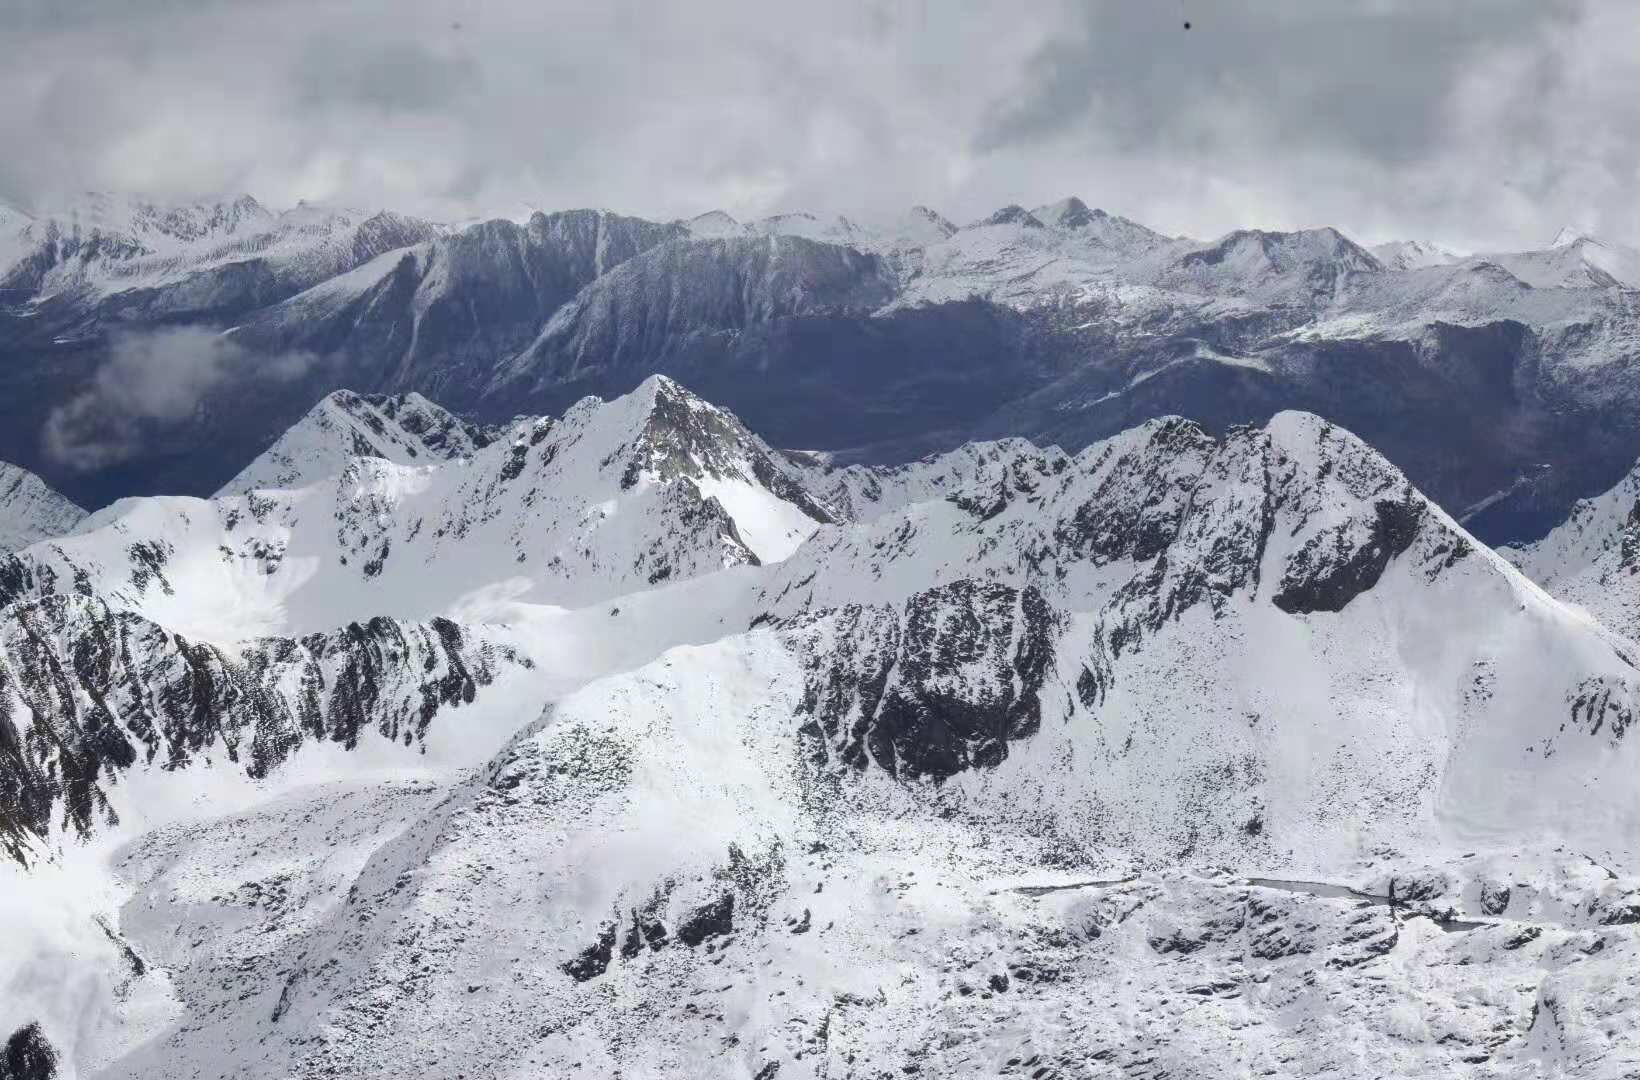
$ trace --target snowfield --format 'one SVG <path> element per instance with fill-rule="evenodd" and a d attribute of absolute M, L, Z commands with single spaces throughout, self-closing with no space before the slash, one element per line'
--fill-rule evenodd
<path fill-rule="evenodd" d="M 822 455 L 783 453 L 671 380 L 652 376 L 629 395 L 493 430 L 468 426 L 424 399 L 331 395 L 214 499 L 129 499 L 0 560 L 0 908 L 0 1031 L 68 1077 L 1031 1077 L 1627 1077 L 1640 1070 L 1640 883 L 1635 630 L 1578 591 L 1600 561 L 1626 550 L 1628 490 L 1596 501 L 1534 551 L 1511 553 L 1544 587 L 1468 534 L 1375 451 L 1338 426 L 1296 411 L 1216 437 L 1181 419 L 1155 420 L 1071 454 L 1012 438 L 889 469 L 827 466 Z M 1380 258 L 1331 234 L 1288 245 L 1238 237 L 1224 259 Z M 1089 230 L 1089 245 L 1152 245 L 1119 221 L 1064 203 L 1021 216 Z M 700 235 L 825 236 L 851 222 L 689 223 Z M 921 217 L 930 249 L 963 233 Z"/>

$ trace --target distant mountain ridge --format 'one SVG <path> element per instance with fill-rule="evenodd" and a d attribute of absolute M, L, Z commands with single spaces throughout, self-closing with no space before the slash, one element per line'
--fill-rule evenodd
<path fill-rule="evenodd" d="M 93 506 L 135 491 L 215 491 L 324 394 L 343 387 L 366 393 L 421 393 L 481 425 L 565 408 L 586 394 L 621 395 L 655 372 L 675 375 L 746 416 L 777 443 L 873 462 L 904 461 L 975 438 L 1024 437 L 1074 450 L 1159 415 L 1184 414 L 1219 432 L 1297 407 L 1360 432 L 1451 511 L 1487 504 L 1469 525 L 1490 539 L 1531 540 L 1624 473 L 1640 441 L 1640 320 L 1633 303 L 1640 257 L 1619 245 L 1574 235 L 1543 251 L 1464 256 L 1412 241 L 1367 250 L 1333 229 L 1233 232 L 1210 243 L 1167 236 L 1072 197 L 1032 209 L 1013 205 L 962 227 L 921 206 L 880 225 L 798 212 L 742 223 L 720 212 L 664 223 L 584 209 L 452 228 L 395 216 L 309 207 L 276 213 L 243 196 L 175 207 L 104 195 L 68 211 L 0 223 L 0 452 Z M 183 322 L 226 331 L 232 357 L 203 388 L 190 425 L 151 422 L 127 457 L 86 471 L 48 456 L 41 424 L 93 383 L 119 336 Z"/>

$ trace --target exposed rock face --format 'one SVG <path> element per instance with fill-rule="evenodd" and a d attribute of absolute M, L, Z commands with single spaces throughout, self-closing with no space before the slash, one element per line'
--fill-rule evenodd
<path fill-rule="evenodd" d="M 781 556 L 835 512 L 807 489 L 805 471 L 763 443 L 732 417 L 660 377 L 628 399 L 607 404 L 590 398 L 562 419 L 525 422 L 500 442 L 414 395 L 401 399 L 334 393 L 256 462 L 219 499 L 139 502 L 88 534 L 0 560 L 0 753 L 0 816 L 8 853 L 21 860 L 27 840 L 60 829 L 82 834 L 118 821 L 110 790 L 123 771 L 137 766 L 176 769 L 220 756 L 252 778 L 266 778 L 302 744 L 320 739 L 350 750 L 372 734 L 414 750 L 440 712 L 469 703 L 505 668 L 530 666 L 529 658 L 443 618 L 334 620 L 326 612 L 351 610 L 349 597 L 425 593 L 435 562 L 451 596 L 489 580 L 497 566 L 476 553 L 499 548 L 549 588 L 568 585 L 593 600 Z M 226 586 L 243 600 L 232 615 L 293 626 L 288 634 L 222 642 L 208 628 L 177 632 L 165 620 L 200 626 L 190 604 Z M 455 552 L 477 574 L 464 580 L 448 571 Z M 263 617 L 244 609 L 254 597 L 270 606 Z"/>
<path fill-rule="evenodd" d="M 915 594 L 901 608 L 849 606 L 795 633 L 812 649 L 802 713 L 817 722 L 838 759 L 860 767 L 869 759 L 891 774 L 942 779 L 968 768 L 994 765 L 1007 756 L 1010 741 L 1032 736 L 1041 724 L 1043 686 L 1052 664 L 1057 619 L 1038 590 L 962 580 Z"/>
<path fill-rule="evenodd" d="M 15 1031 L 7 1040 L 0 1063 L 0 1080 L 54 1080 L 58 1075 L 58 1054 L 37 1024 L 30 1024 Z"/>
<path fill-rule="evenodd" d="M 323 739 L 351 749 L 363 738 L 377 737 L 412 747 L 422 740 L 436 717 L 473 700 L 504 666 L 530 663 L 524 656 L 480 642 L 446 619 L 414 626 L 381 617 L 328 634 L 242 643 L 231 649 L 189 639 L 90 597 L 61 595 L 0 609 L 0 816 L 42 838 L 59 828 L 79 835 L 119 821 L 108 794 L 122 772 L 138 764 L 176 770 L 219 755 L 255 779 L 265 776 L 305 742 Z"/>
<path fill-rule="evenodd" d="M 896 564 L 916 565 L 937 557 L 962 572 L 1017 584 L 1034 583 L 1054 603 L 1085 604 L 1085 595 L 1054 599 L 1091 575 L 1110 590 L 1101 589 L 1101 640 L 1116 654 L 1201 604 L 1219 615 L 1241 594 L 1253 591 L 1289 614 L 1338 611 L 1376 582 L 1392 559 L 1412 551 L 1434 577 L 1466 556 L 1471 542 L 1449 525 L 1427 519 L 1430 511 L 1398 472 L 1350 435 L 1313 417 L 1285 414 L 1263 430 L 1238 429 L 1217 440 L 1196 425 L 1175 419 L 1159 421 L 1090 448 L 1073 460 L 1045 464 L 1019 448 L 1000 481 L 986 481 L 947 500 L 952 542 L 946 555 L 940 525 L 919 515 L 896 518 L 864 533 L 822 533 L 812 544 L 813 558 L 799 558 L 783 570 L 781 587 L 767 590 L 772 613 L 811 606 L 824 610 L 846 597 L 831 587 L 845 580 L 828 566 L 856 562 L 883 576 Z M 1279 553 L 1278 578 L 1266 582 L 1272 550 Z"/>
<path fill-rule="evenodd" d="M 677 940 L 682 944 L 689 947 L 699 946 L 710 938 L 726 935 L 734 930 L 733 922 L 735 894 L 730 891 L 698 907 L 689 913 L 680 924 L 677 931 Z"/>
<path fill-rule="evenodd" d="M 547 409 L 564 400 L 564 387 L 584 387 L 589 392 L 623 391 L 654 370 L 682 373 L 694 384 L 715 387 L 714 375 L 734 379 L 748 374 L 740 358 L 779 327 L 864 318 L 887 302 L 894 293 L 893 274 L 878 256 L 794 236 L 759 236 L 706 241 L 675 239 L 637 255 L 590 285 L 556 313 L 535 342 L 499 367 L 484 393 L 486 400 L 531 403 Z M 736 361 L 714 373 L 709 359 L 734 353 Z"/>
<path fill-rule="evenodd" d="M 1378 500 L 1374 505 L 1376 515 L 1370 527 L 1370 539 L 1352 548 L 1342 530 L 1314 536 L 1296 556 L 1272 603 L 1293 614 L 1342 610 L 1352 599 L 1374 586 L 1391 559 L 1404 553 L 1416 538 L 1423 508 L 1409 496 L 1405 501 Z"/>

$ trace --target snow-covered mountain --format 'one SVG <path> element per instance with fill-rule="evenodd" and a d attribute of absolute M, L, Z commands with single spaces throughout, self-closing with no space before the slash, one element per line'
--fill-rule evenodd
<path fill-rule="evenodd" d="M 0 563 L 0 841 L 0 907 L 23 950 L 0 950 L 0 1026 L 83 1076 L 864 1076 L 1627 1075 L 1640 1063 L 1634 983 L 1640 899 L 1633 726 L 1640 686 L 1635 644 L 1549 596 L 1461 528 L 1375 451 L 1333 423 L 1295 411 L 1216 436 L 1177 417 L 1153 421 L 1072 454 L 1009 439 L 882 470 L 775 451 L 731 414 L 653 377 L 631 394 L 516 423 L 489 445 L 427 441 L 429 404 L 329 398 L 248 472 L 280 479 L 215 499 L 129 499 Z"/>
<path fill-rule="evenodd" d="M 333 394 L 214 501 L 174 497 L 126 500 L 88 520 L 76 534 L 33 546 L 0 563 L 0 723 L 18 718 L 6 745 L 26 748 L 0 783 L 0 816 L 45 838 L 122 817 L 113 787 L 133 767 L 176 769 L 221 757 L 257 780 L 313 741 L 353 747 L 371 732 L 425 755 L 432 718 L 480 699 L 480 715 L 493 703 L 485 689 L 498 680 L 527 699 L 555 681 L 576 684 L 599 670 L 598 645 L 578 642 L 587 621 L 564 610 L 783 556 L 831 515 L 799 482 L 803 473 L 726 415 L 659 377 L 619 402 L 585 401 L 561 419 L 522 420 L 508 438 L 483 446 L 468 433 L 427 423 L 448 416 L 429 403 Z M 621 633 L 603 652 L 647 658 L 665 646 L 647 642 L 641 624 L 652 617 L 665 644 L 688 639 L 722 604 L 694 599 L 691 613 L 597 610 L 593 627 Z M 469 757 L 489 751 L 448 732 L 431 733 Z M 400 464 L 412 434 L 426 464 Z M 455 723 L 483 727 L 468 708 Z"/>
<path fill-rule="evenodd" d="M 0 232 L 20 243 L 0 295 L 0 456 L 30 468 L 76 501 L 97 506 L 134 491 L 215 492 L 328 391 L 423 395 L 486 424 L 565 409 L 585 395 L 620 396 L 657 371 L 679 378 L 744 416 L 777 441 L 872 463 L 898 463 L 975 439 L 1022 437 L 1074 451 L 1152 418 L 1184 414 L 1218 432 L 1292 408 L 1317 413 L 1362 434 L 1451 512 L 1488 504 L 1468 525 L 1491 540 L 1528 541 L 1625 472 L 1640 440 L 1634 253 L 1614 242 L 1569 233 L 1545 250 L 1462 256 L 1416 240 L 1365 249 L 1330 227 L 1280 232 L 1241 229 L 1211 241 L 1170 237 L 1073 197 L 1033 208 L 1011 205 L 961 227 L 922 206 L 880 222 L 794 211 L 743 223 L 721 212 L 665 223 L 586 209 L 450 228 L 383 215 L 305 207 L 277 213 L 241 196 L 178 206 L 104 195 L 38 214 L 11 213 Z M 235 357 L 189 424 L 150 423 L 126 460 L 88 471 L 49 456 L 41 433 L 54 412 L 97 390 L 99 371 L 133 332 L 180 320 L 217 327 Z"/>
<path fill-rule="evenodd" d="M 510 364 L 500 369 L 486 392 L 493 396 L 533 400 L 552 382 L 581 370 L 623 366 L 642 357 L 667 358 L 699 349 L 699 337 L 708 332 L 731 338 L 776 320 L 824 315 L 867 316 L 893 295 L 893 276 L 887 265 L 875 256 L 793 235 L 774 235 L 695 241 L 670 241 L 648 249 L 594 282 L 554 314 L 537 339 Z"/>
<path fill-rule="evenodd" d="M 1541 540 L 1508 553 L 1521 569 L 1557 597 L 1585 610 L 1605 624 L 1640 643 L 1640 464 L 1605 494 L 1578 502 L 1567 519 Z"/>
<path fill-rule="evenodd" d="M 354 458 L 377 458 L 403 467 L 469 458 L 504 434 L 501 430 L 484 428 L 459 419 L 416 392 L 397 397 L 337 391 L 324 399 L 217 493 L 218 498 L 264 489 L 293 489 L 340 475 Z"/>
<path fill-rule="evenodd" d="M 0 555 L 69 532 L 86 516 L 86 512 L 49 487 L 40 478 L 20 467 L 0 461 Z"/>
<path fill-rule="evenodd" d="M 1626 246 L 1590 237 L 1567 228 L 1561 232 L 1549 248 L 1539 251 L 1493 255 L 1487 257 L 1535 288 L 1640 288 L 1640 252 Z"/>
<path fill-rule="evenodd" d="M 377 452 L 380 441 L 361 445 L 351 425 L 315 421 L 359 416 L 331 398 L 247 470 L 248 476 L 290 476 L 291 447 L 300 447 L 297 471 L 306 471 L 307 486 L 265 488 L 254 481 L 214 500 L 172 497 L 125 500 L 96 514 L 76 534 L 27 549 L 0 580 L 0 604 L 88 589 L 114 607 L 208 639 L 307 634 L 378 615 L 414 620 L 433 615 L 456 617 L 515 601 L 579 608 L 666 582 L 783 558 L 834 513 L 802 486 L 800 470 L 723 412 L 656 376 L 619 401 L 584 400 L 559 419 L 521 420 L 507 435 L 468 455 L 422 465 L 401 464 Z"/>
<path fill-rule="evenodd" d="M 442 232 L 440 226 L 391 213 L 303 205 L 275 213 L 246 194 L 179 204 L 108 193 L 90 193 L 15 224 L 0 223 L 10 236 L 0 242 L 0 293 L 28 297 L 34 308 L 31 321 L 53 332 L 84 336 L 99 322 L 126 322 L 233 314 L 272 303 L 353 268 L 382 252 L 428 239 Z"/>
<path fill-rule="evenodd" d="M 629 259 L 683 233 L 682 228 L 591 210 L 576 210 L 550 214 L 534 213 L 526 222 L 487 221 L 412 247 L 400 248 L 244 319 L 235 336 L 244 347 L 268 351 L 296 351 L 338 358 L 347 373 L 384 372 L 381 389 L 394 392 L 423 390 L 447 403 L 470 404 L 499 361 L 527 348 L 551 317 L 582 290 L 615 271 Z M 514 416 L 521 410 L 508 406 L 498 418 Z"/>
<path fill-rule="evenodd" d="M 1431 242 L 1415 241 L 1396 241 L 1375 245 L 1369 249 L 1384 267 L 1393 270 L 1410 270 L 1451 265 L 1461 261 L 1464 257 Z"/>

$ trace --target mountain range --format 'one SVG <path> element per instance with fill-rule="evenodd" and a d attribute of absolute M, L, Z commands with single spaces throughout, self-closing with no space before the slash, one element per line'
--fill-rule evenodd
<path fill-rule="evenodd" d="M 1364 247 L 1330 227 L 1291 232 L 1240 230 L 1209 242 L 1169 236 L 1072 198 L 1030 210 L 1014 205 L 961 227 L 923 207 L 878 225 L 794 212 L 743 224 L 720 212 L 664 223 L 585 209 L 455 226 L 394 215 L 306 205 L 277 213 L 242 195 L 179 205 L 100 194 L 36 213 L 0 214 L 0 452 L 90 508 L 133 494 L 210 494 L 251 462 L 326 393 L 422 394 L 475 425 L 503 425 L 521 413 L 558 414 L 585 395 L 619 396 L 661 372 L 733 410 L 776 445 L 824 452 L 831 461 L 897 465 L 971 441 L 1021 437 L 1071 453 L 1151 419 L 1183 415 L 1216 435 L 1297 408 L 1357 432 L 1479 538 L 1528 544 L 1627 473 L 1640 441 L 1635 305 L 1640 253 L 1568 231 L 1544 250 L 1460 255 L 1418 240 Z"/>
<path fill-rule="evenodd" d="M 0 1027 L 12 1076 L 575 1076 L 821 1077 L 1630 1076 L 1640 1065 L 1636 742 L 1626 738 L 1640 709 L 1633 474 L 1583 502 L 1533 541 L 1495 551 L 1359 433 L 1317 413 L 1279 408 L 1252 424 L 1154 416 L 1079 445 L 1005 436 L 888 464 L 781 437 L 666 375 L 644 374 L 627 393 L 501 420 L 412 389 L 327 392 L 248 460 L 213 463 L 209 492 L 126 497 L 85 516 L 22 470 L 0 521 L 16 550 L 0 558 L 0 898 L 13 946 L 0 950 Z M 521 401 L 632 370 L 716 320 L 738 327 L 709 353 L 721 359 L 799 308 L 872 333 L 886 319 L 1079 319 L 1094 255 L 1152 261 L 1154 334 L 1183 295 L 1205 295 L 1227 326 L 1311 310 L 1292 342 L 1321 340 L 1313 309 L 1421 274 L 1494 274 L 1458 263 L 1399 270 L 1336 234 L 1242 235 L 1202 250 L 1068 202 L 958 230 L 924 213 L 872 241 L 850 222 L 689 222 L 584 285 L 489 382 Z M 1004 298 L 941 300 L 967 235 L 962 272 L 1024 289 L 1023 266 L 1065 285 L 1057 315 Z M 424 261 L 469 229 L 363 265 L 354 283 Z M 1521 284 L 1560 303 L 1620 303 L 1622 287 Z M 1251 370 L 1200 340 L 1171 369 Z M 615 223 L 589 216 L 595 254 L 617 244 Z"/>

